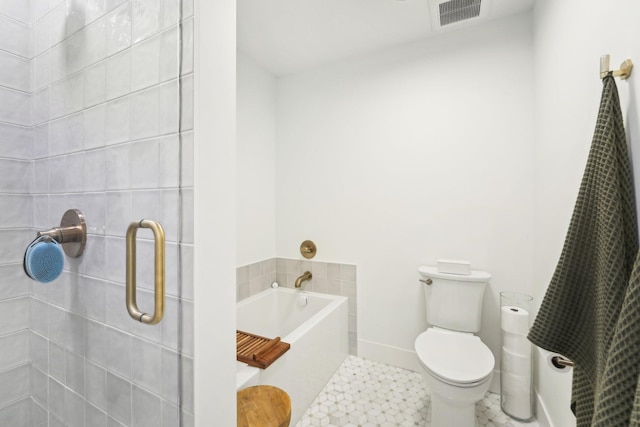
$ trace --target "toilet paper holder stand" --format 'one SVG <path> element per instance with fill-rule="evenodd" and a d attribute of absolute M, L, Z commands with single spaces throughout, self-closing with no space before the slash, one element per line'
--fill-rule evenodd
<path fill-rule="evenodd" d="M 79 209 L 69 209 L 64 214 L 60 223 L 60 227 L 55 227 L 45 231 L 39 231 L 37 234 L 38 237 L 47 236 L 55 240 L 62 245 L 63 250 L 67 256 L 74 258 L 80 257 L 84 250 L 86 243 L 87 229 L 84 215 Z"/>
<path fill-rule="evenodd" d="M 551 363 L 556 367 L 560 369 L 561 369 L 574 366 L 574 362 L 567 358 L 563 356 L 559 355 L 551 357 Z"/>

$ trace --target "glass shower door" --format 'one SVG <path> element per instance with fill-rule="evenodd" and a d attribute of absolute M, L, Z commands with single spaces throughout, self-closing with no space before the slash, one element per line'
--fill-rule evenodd
<path fill-rule="evenodd" d="M 0 2 L 0 262 L 0 426 L 179 426 L 192 424 L 192 371 L 193 361 L 192 294 L 190 282 L 192 243 L 192 188 L 190 164 L 184 153 L 191 153 L 192 122 L 188 116 L 192 70 L 190 65 L 191 13 L 179 0 L 9 0 Z M 166 232 L 164 318 L 155 325 L 144 324 L 128 315 L 126 303 L 126 232 L 130 223 L 145 219 L 159 222 Z M 58 279 L 44 284 L 27 277 L 22 267 L 24 251 L 39 231 L 59 226 L 61 217 L 69 209 L 79 209 L 85 216 L 88 234 L 84 253 L 78 258 L 64 257 L 64 268 Z M 147 228 L 137 231 L 137 303 L 141 312 L 154 313 L 154 235 Z"/>

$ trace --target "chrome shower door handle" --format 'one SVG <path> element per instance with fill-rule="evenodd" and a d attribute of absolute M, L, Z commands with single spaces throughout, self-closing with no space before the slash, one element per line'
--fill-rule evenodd
<path fill-rule="evenodd" d="M 162 319 L 164 314 L 165 300 L 165 234 L 162 226 L 157 222 L 149 220 L 141 220 L 130 223 L 126 235 L 126 304 L 128 312 L 133 319 L 140 322 L 152 325 L 159 323 Z M 153 315 L 141 312 L 138 308 L 136 298 L 136 236 L 138 228 L 147 228 L 151 229 L 154 235 L 154 306 L 155 306 Z"/>

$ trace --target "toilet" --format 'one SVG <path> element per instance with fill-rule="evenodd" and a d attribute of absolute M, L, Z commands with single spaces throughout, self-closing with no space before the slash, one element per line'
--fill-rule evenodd
<path fill-rule="evenodd" d="M 484 290 L 491 276 L 488 272 L 472 270 L 468 275 L 442 273 L 435 267 L 419 267 L 418 271 L 425 288 L 426 310 L 428 329 L 420 334 L 415 341 L 415 349 L 423 375 L 431 391 L 431 427 L 473 427 L 475 423 L 475 403 L 483 398 L 490 386 L 495 362 L 492 352 L 475 334 L 480 331 Z"/>

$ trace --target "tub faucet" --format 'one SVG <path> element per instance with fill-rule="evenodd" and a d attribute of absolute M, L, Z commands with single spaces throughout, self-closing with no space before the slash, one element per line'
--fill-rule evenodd
<path fill-rule="evenodd" d="M 296 279 L 295 283 L 295 287 L 297 288 L 301 287 L 302 282 L 313 279 L 312 278 L 312 273 L 308 271 L 305 272 L 305 273 Z"/>

